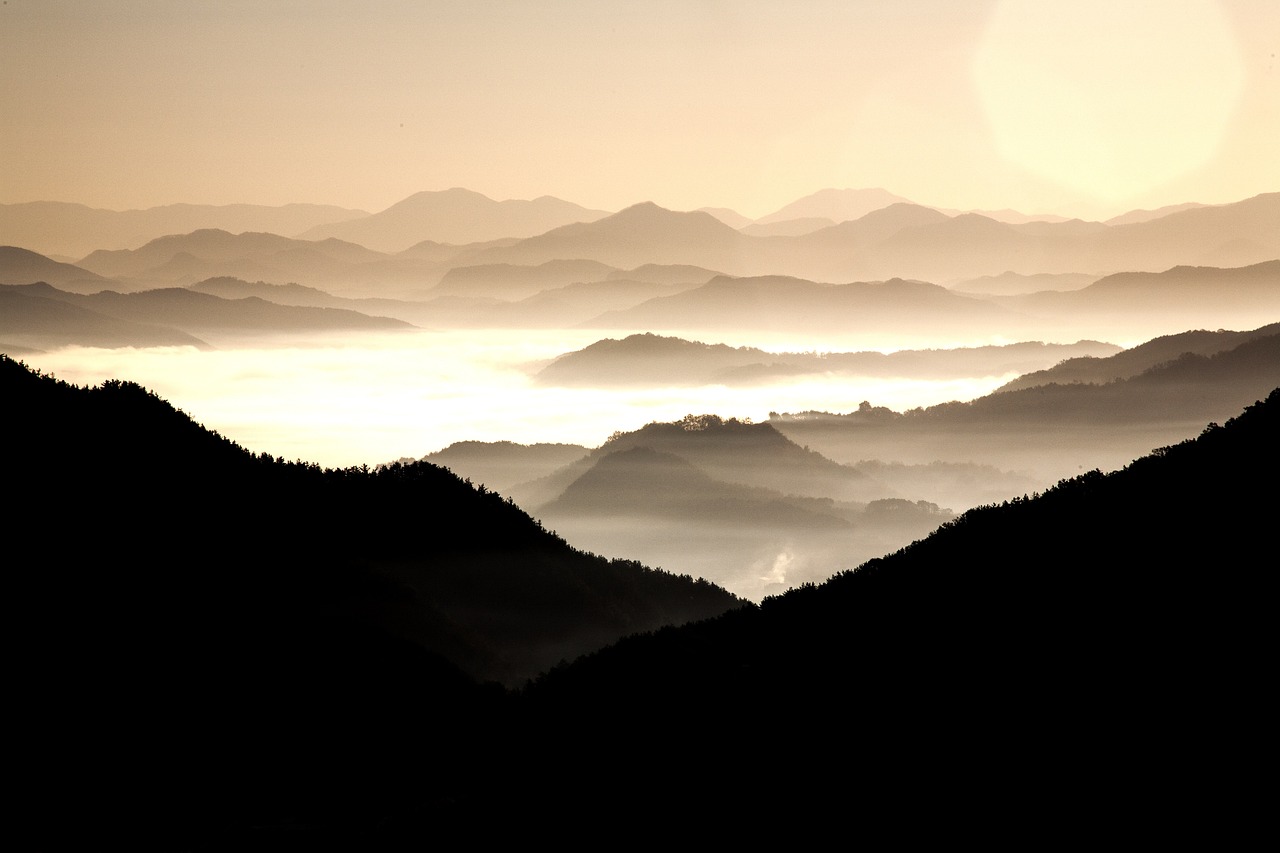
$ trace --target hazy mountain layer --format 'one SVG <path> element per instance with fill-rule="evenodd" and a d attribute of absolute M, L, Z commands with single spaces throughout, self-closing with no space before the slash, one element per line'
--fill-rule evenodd
<path fill-rule="evenodd" d="M 412 328 L 410 324 L 391 318 L 370 316 L 346 309 L 286 306 L 268 302 L 256 297 L 229 299 L 181 288 L 169 288 L 126 293 L 107 291 L 91 294 L 68 293 L 44 284 L 0 287 L 7 291 L 61 302 L 102 316 L 135 324 L 168 327 L 199 336 L 223 334 L 266 334 L 345 330 L 349 331 L 404 330 Z M 73 335 L 75 326 L 65 325 L 62 334 Z M 129 345 L 140 345 L 144 337 L 138 337 Z M 85 338 L 71 341 L 87 345 L 89 341 Z"/>
<path fill-rule="evenodd" d="M 977 462 L 1028 474 L 1047 487 L 1059 479 L 1096 468 L 1110 470 L 1154 448 L 1180 441 L 1195 433 L 1199 424 L 1221 421 L 1280 384 L 1280 335 L 1272 334 L 1249 340 L 1210 356 L 1189 353 L 1131 377 L 1100 384 L 1051 384 L 989 394 L 969 402 L 952 402 L 900 413 L 866 403 L 858 411 L 841 414 L 815 412 L 772 414 L 768 422 L 788 438 L 838 462 L 852 463 L 865 458 L 917 464 L 940 460 Z"/>
<path fill-rule="evenodd" d="M 569 223 L 594 221 L 608 214 L 604 211 L 591 210 L 575 204 L 548 196 L 530 200 L 495 201 L 475 192 L 460 188 L 434 192 L 419 192 L 380 212 L 312 228 L 301 234 L 302 238 L 315 240 L 334 237 L 386 252 L 399 252 L 425 240 L 456 244 L 474 243 L 502 238 L 530 237 Z"/>
<path fill-rule="evenodd" d="M 567 796 L 619 819 L 665 801 L 731 810 L 766 790 L 783 815 L 812 812 L 823 825 L 853 817 L 894 832 L 925 810 L 955 831 L 1022 837 L 1005 822 L 1012 809 L 1034 825 L 1061 825 L 1084 836 L 1120 818 L 1131 826 L 1162 822 L 1173 808 L 1189 814 L 1176 831 L 1205 839 L 1221 837 L 1220 819 L 1242 807 L 1262 814 L 1261 796 L 1234 770 L 1271 728 L 1261 673 L 1270 657 L 1267 624 L 1273 597 L 1264 558 L 1270 529 L 1269 506 L 1251 496 L 1255 483 L 1280 476 L 1274 437 L 1280 429 L 1280 388 L 1232 419 L 1106 475 L 1092 471 L 1025 499 L 972 510 L 907 548 L 818 584 L 706 622 L 626 640 L 547 675 L 525 695 L 540 712 L 527 731 L 540 733 L 520 762 L 531 769 L 550 759 L 582 781 L 618 762 L 640 765 L 654 755 L 699 755 L 698 772 L 659 774 L 665 785 L 631 779 L 603 789 L 589 782 L 516 806 L 536 813 Z M 480 795 L 461 810 L 475 816 L 496 804 Z M 840 775 L 830 786 L 805 783 L 824 771 Z M 524 794 L 537 775 L 531 771 L 509 789 Z M 1079 800 L 1081 778 L 1089 778 L 1088 806 Z"/>
<path fill-rule="evenodd" d="M 0 285 L 0 349 L 12 353 L 21 350 L 42 350 L 74 345 L 109 348 L 122 347 L 185 346 L 208 348 L 208 344 L 192 335 L 174 328 L 151 323 L 143 323 L 107 315 L 47 295 L 47 285 L 30 285 L 16 286 Z"/>
<path fill-rule="evenodd" d="M 81 267 L 56 261 L 35 252 L 13 246 L 0 246 L 0 284 L 30 284 L 38 282 L 45 282 L 64 289 L 79 292 L 93 292 L 111 287 L 111 280 Z"/>
<path fill-rule="evenodd" d="M 764 381 L 782 381 L 807 375 L 841 373 L 876 377 L 940 379 L 1025 373 L 1051 366 L 1069 358 L 1109 356 L 1122 351 L 1120 346 L 1089 341 L 1068 345 L 1029 342 L 999 346 L 937 350 L 901 350 L 887 354 L 876 351 L 844 353 L 771 353 L 755 348 L 710 344 L 645 333 L 618 340 L 606 339 L 560 357 L 536 374 L 537 381 L 553 385 L 592 385 L 637 384 L 672 385 L 735 384 Z"/>
<path fill-rule="evenodd" d="M 43 254 L 82 258 L 94 250 L 133 249 L 159 237 L 205 229 L 219 229 L 237 233 L 249 231 L 293 235 L 317 225 L 367 215 L 365 211 L 328 205 L 292 204 L 275 207 L 243 204 L 215 206 L 211 205 L 174 204 L 139 210 L 116 211 L 91 208 L 84 205 L 48 201 L 0 205 L 0 242 L 27 247 Z"/>

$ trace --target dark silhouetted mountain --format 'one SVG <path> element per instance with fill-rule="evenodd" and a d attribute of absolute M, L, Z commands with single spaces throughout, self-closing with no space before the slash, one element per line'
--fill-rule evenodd
<path fill-rule="evenodd" d="M 7 629 L 22 644 L 5 677 L 16 698 L 6 710 L 24 737 L 7 755 L 9 769 L 25 780 L 8 833 L 22 849 L 74 849 L 89 840 L 148 850 L 195 849 L 205 844 L 250 849 L 226 839 L 288 825 L 325 827 L 335 837 L 372 831 L 390 816 L 443 806 L 489 778 L 507 748 L 508 704 L 498 683 L 515 686 L 557 664 L 627 635 L 712 616 L 746 604 L 710 583 L 584 553 L 552 535 L 508 500 L 429 463 L 337 470 L 255 454 L 209 431 L 140 386 L 115 380 L 93 388 L 68 385 L 0 356 L 0 400 L 19 417 L 0 419 L 7 494 L 33 509 L 10 532 L 11 559 L 5 587 L 15 609 Z"/>
<path fill-rule="evenodd" d="M 386 252 L 399 252 L 426 240 L 452 244 L 466 244 L 498 239 L 531 237 L 570 223 L 591 222 L 607 215 L 605 211 L 593 210 L 549 196 L 528 200 L 495 201 L 479 193 L 460 188 L 419 192 L 378 213 L 315 227 L 299 235 L 305 239 L 320 239 L 334 237 Z"/>
<path fill-rule="evenodd" d="M 875 351 L 844 353 L 771 353 L 755 348 L 703 343 L 645 333 L 620 339 L 605 339 L 561 356 L 534 375 L 539 382 L 560 385 L 660 384 L 665 385 L 732 384 L 790 378 L 802 375 L 840 373 L 878 377 L 942 379 L 1029 372 L 1077 356 L 1107 356 L 1121 352 L 1121 347 L 1087 340 L 1070 346 L 1029 342 L 1000 346 L 938 350 L 901 350 L 887 354 Z"/>
<path fill-rule="evenodd" d="M 70 264 L 55 261 L 38 253 L 14 246 L 0 246 L 0 284 L 28 284 L 43 282 L 68 290 L 79 292 L 94 292 L 111 287 L 112 281 L 86 269 Z"/>
<path fill-rule="evenodd" d="M 529 816 L 566 801 L 610 821 L 677 803 L 723 815 L 767 793 L 770 809 L 835 831 L 852 821 L 875 832 L 933 833 L 912 824 L 923 814 L 949 837 L 957 833 L 1014 840 L 1031 827 L 1059 826 L 1065 837 L 1084 839 L 1117 826 L 1205 841 L 1250 837 L 1222 823 L 1234 814 L 1265 815 L 1265 796 L 1239 768 L 1271 732 L 1267 680 L 1273 581 L 1269 569 L 1271 504 L 1257 497 L 1256 486 L 1280 478 L 1280 395 L 1279 388 L 1220 426 L 1211 424 L 1191 439 L 1144 456 L 1111 474 L 1091 471 L 1025 498 L 973 509 L 912 545 L 831 578 L 705 622 L 628 639 L 548 674 L 524 694 L 533 715 L 519 764 L 529 771 L 503 783 L 516 807 Z M 598 782 L 605 769 L 697 754 L 696 768 Z M 485 795 L 459 805 L 465 821 L 503 808 Z M 568 783 L 549 789 L 536 785 L 544 763 L 553 761 Z"/>
<path fill-rule="evenodd" d="M 1280 324 L 1272 324 L 1251 331 L 1199 330 L 1159 337 L 1109 356 L 1069 358 L 1050 368 L 1027 373 L 999 388 L 999 392 L 1050 384 L 1066 384 L 1078 382 L 1101 384 L 1115 380 L 1129 378 L 1190 353 L 1203 356 L 1213 355 L 1255 338 L 1280 334 Z"/>
<path fill-rule="evenodd" d="M 91 208 L 80 204 L 42 201 L 16 204 L 0 204 L 0 242 L 31 247 L 42 253 L 81 258 L 95 250 L 133 249 L 161 236 L 205 229 L 220 229 L 235 233 L 258 232 L 292 235 L 321 224 L 367 215 L 365 211 L 328 205 L 292 204 L 275 207 L 249 204 L 215 205 L 174 204 L 139 210 L 117 211 Z"/>
<path fill-rule="evenodd" d="M 908 200 L 880 188 L 870 189 L 824 189 L 802 198 L 756 220 L 755 224 L 764 225 L 800 219 L 828 219 L 835 223 L 858 219 L 874 211 L 899 203 L 912 203 Z"/>
<path fill-rule="evenodd" d="M 103 314 L 68 302 L 51 295 L 56 290 L 46 283 L 37 283 L 30 285 L 0 285 L 0 347 L 12 353 L 21 348 L 28 350 L 44 350 L 70 346 L 80 346 L 112 348 L 121 347 L 190 346 L 207 349 L 208 343 L 177 329 L 149 323 L 137 322 Z"/>
<path fill-rule="evenodd" d="M 346 309 L 286 306 L 266 301 L 257 297 L 227 299 L 182 288 L 167 288 L 126 293 L 103 291 L 92 294 L 68 293 L 46 285 L 11 286 L 12 291 L 64 302 L 98 314 L 132 323 L 162 325 L 200 336 L 224 334 L 266 334 L 345 330 L 388 331 L 411 329 L 411 324 L 392 318 L 370 316 Z"/>

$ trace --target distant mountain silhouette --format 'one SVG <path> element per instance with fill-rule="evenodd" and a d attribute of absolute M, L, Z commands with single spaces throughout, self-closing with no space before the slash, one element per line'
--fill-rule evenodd
<path fill-rule="evenodd" d="M 0 284 L 28 284 L 43 282 L 68 290 L 79 292 L 94 292 L 111 287 L 111 280 L 88 270 L 74 265 L 55 261 L 36 252 L 13 246 L 0 246 Z"/>
<path fill-rule="evenodd" d="M 954 283 L 948 288 L 956 292 L 979 296 L 1019 295 L 1047 291 L 1071 291 L 1080 289 L 1097 281 L 1102 276 L 1087 274 L 1057 273 L 1053 274 L 1023 274 L 1007 272 L 1001 274 L 983 276 Z"/>
<path fill-rule="evenodd" d="M 1085 341 L 1072 345 L 1050 345 L 1034 342 L 997 346 L 932 350 L 899 350 L 888 354 L 875 351 L 840 353 L 771 353 L 756 348 L 709 344 L 643 332 L 620 340 L 602 339 L 581 350 L 562 355 L 534 375 L 537 380 L 548 384 L 573 385 L 660 384 L 665 385 L 734 384 L 816 374 L 846 373 L 867 376 L 930 378 L 934 379 L 997 375 L 1038 370 L 1042 365 L 1055 365 L 1072 356 L 1110 356 L 1122 350 L 1116 345 Z"/>
<path fill-rule="evenodd" d="M 1067 292 L 1044 292 L 992 298 L 993 302 L 1022 313 L 1050 319 L 1071 327 L 1088 326 L 1110 335 L 1124 328 L 1161 331 L 1201 327 L 1248 328 L 1280 315 L 1280 258 L 1244 267 L 1228 268 L 1178 266 L 1158 272 L 1127 272 L 1108 275 L 1083 288 Z"/>
<path fill-rule="evenodd" d="M 378 213 L 317 226 L 299 234 L 300 238 L 312 240 L 334 237 L 385 252 L 399 252 L 427 240 L 450 244 L 467 244 L 503 238 L 521 238 L 530 237 L 570 223 L 595 221 L 609 214 L 605 211 L 593 210 L 549 196 L 528 200 L 495 201 L 479 193 L 461 188 L 419 192 Z"/>
<path fill-rule="evenodd" d="M 548 289 L 586 282 L 596 282 L 622 270 L 595 261 L 585 260 L 552 260 L 536 265 L 488 264 L 450 268 L 430 292 L 430 296 L 450 295 L 518 300 L 526 298 Z"/>
<path fill-rule="evenodd" d="M 740 482 L 744 477 L 763 481 L 760 471 L 739 474 L 737 483 L 724 480 L 725 471 L 705 448 L 685 444 L 686 455 L 701 460 L 701 467 L 675 453 L 654 449 L 653 445 L 678 447 L 682 442 L 653 441 L 635 435 L 617 438 L 590 456 L 565 468 L 575 476 L 557 497 L 530 509 L 543 523 L 579 546 L 603 554 L 628 554 L 646 563 L 704 577 L 754 602 L 801 583 L 824 579 L 843 568 L 895 549 L 953 517 L 951 511 L 930 502 L 901 499 L 881 483 L 861 488 L 880 497 L 863 502 L 837 501 L 827 497 L 804 496 Z M 742 468 L 757 467 L 754 455 L 769 456 L 769 452 L 734 446 L 733 423 L 706 418 L 707 431 L 720 432 L 723 452 L 740 454 Z M 849 470 L 845 478 L 870 482 L 862 472 Z M 813 490 L 815 477 L 812 473 L 804 487 Z M 712 477 L 702 466 L 719 473 Z"/>
<path fill-rule="evenodd" d="M 769 489 L 786 494 L 849 501 L 867 501 L 890 496 L 884 486 L 861 473 L 799 446 L 765 422 L 757 424 L 708 414 L 689 415 L 677 422 L 652 422 L 637 430 L 615 433 L 610 439 L 583 458 L 541 480 L 511 488 L 509 494 L 524 506 L 534 509 L 554 499 L 604 455 L 640 446 L 677 456 L 711 476 L 728 483 Z"/>
<path fill-rule="evenodd" d="M 1199 203 L 1189 202 L 1180 204 L 1170 205 L 1151 210 L 1143 209 L 1135 209 L 1109 219 L 1105 220 L 1105 224 L 1115 226 L 1150 221 L 1174 213 L 1207 206 Z"/>
<path fill-rule="evenodd" d="M 646 264 L 682 264 L 734 271 L 743 267 L 747 237 L 705 212 L 678 212 L 665 209 L 645 201 L 591 222 L 565 225 L 507 247 L 489 249 L 479 254 L 483 262 L 534 265 L 565 258 L 589 259 L 624 269 Z"/>
<path fill-rule="evenodd" d="M 733 210 L 725 208 L 703 207 L 698 210 L 709 214 L 725 224 L 736 229 L 740 229 L 751 224 L 751 219 Z"/>
<path fill-rule="evenodd" d="M 877 332 L 890 327 L 902 335 L 1017 334 L 1025 322 L 1019 314 L 986 301 L 959 295 L 931 283 L 898 279 L 885 281 L 832 284 L 781 276 L 735 278 L 721 275 L 704 285 L 670 296 L 653 299 L 632 308 L 608 312 L 581 325 L 599 328 L 639 328 L 676 331 L 693 330 L 742 330 L 803 333 L 838 333 Z"/>
<path fill-rule="evenodd" d="M 63 302 L 104 316 L 131 323 L 170 327 L 197 336 L 225 334 L 264 334 L 346 330 L 402 330 L 412 328 L 411 324 L 397 319 L 365 315 L 349 309 L 288 306 L 269 302 L 257 297 L 228 299 L 183 288 L 167 288 L 124 293 L 108 290 L 92 294 L 67 293 L 45 284 L 6 287 L 12 292 Z"/>
<path fill-rule="evenodd" d="M 218 205 L 174 204 L 142 209 L 120 211 L 91 208 L 81 204 L 42 201 L 16 204 L 0 204 L 0 242 L 29 247 L 41 253 L 80 258 L 95 250 L 133 249 L 161 236 L 205 229 L 220 229 L 235 233 L 262 232 L 291 235 L 324 223 L 341 221 L 368 214 L 361 210 L 328 205 L 302 204 L 271 206 L 242 204 Z"/>
<path fill-rule="evenodd" d="M 768 422 L 788 438 L 838 462 L 851 463 L 865 458 L 921 464 L 940 459 L 972 461 L 1033 475 L 1044 486 L 1083 470 L 1116 468 L 1156 447 L 1184 440 L 1204 423 L 1219 422 L 1280 384 L 1280 334 L 1266 334 L 1255 337 L 1243 336 L 1240 343 L 1208 356 L 1189 352 L 1129 377 L 1095 385 L 1074 381 L 995 392 L 967 402 L 956 401 L 899 413 L 867 403 L 857 411 L 842 413 L 772 413 Z"/>
<path fill-rule="evenodd" d="M 858 219 L 873 211 L 898 203 L 912 203 L 907 199 L 879 188 L 869 189 L 824 189 L 802 198 L 756 220 L 754 224 L 765 225 L 800 219 L 828 219 L 835 223 Z"/>
<path fill-rule="evenodd" d="M 1070 358 L 1048 369 L 1029 372 L 1000 387 L 997 391 L 1009 391 L 1049 384 L 1066 384 L 1076 382 L 1103 384 L 1114 380 L 1131 378 L 1145 371 L 1175 360 L 1187 353 L 1203 356 L 1210 356 L 1256 338 L 1280 334 L 1280 322 L 1245 332 L 1221 330 L 1215 331 L 1199 330 L 1159 337 L 1109 356 Z"/>
<path fill-rule="evenodd" d="M 210 348 L 207 343 L 192 335 L 171 327 L 109 316 L 50 295 L 55 290 L 44 282 L 31 285 L 0 285 L 0 350 L 6 351 L 54 349 L 73 345 L 106 348 L 127 347 L 192 346 L 204 349 Z"/>
<path fill-rule="evenodd" d="M 824 217 L 804 217 L 767 223 L 753 223 L 738 228 L 742 233 L 757 237 L 767 237 L 782 236 L 787 237 L 803 235 L 838 224 L 835 220 Z"/>
<path fill-rule="evenodd" d="M 506 441 L 490 442 L 460 441 L 424 456 L 421 461 L 429 462 L 451 470 L 459 476 L 498 492 L 508 495 L 510 489 L 518 484 L 545 476 L 587 455 L 590 449 L 581 445 L 558 443 L 540 443 L 529 445 Z"/>

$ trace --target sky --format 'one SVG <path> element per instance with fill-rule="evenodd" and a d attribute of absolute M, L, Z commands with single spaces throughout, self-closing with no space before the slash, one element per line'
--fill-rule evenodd
<path fill-rule="evenodd" d="M 1224 203 L 1280 189 L 1280 3 L 1275 0 L 894 0 L 783 2 L 691 0 L 516 2 L 276 0 L 3 0 L 0 10 L 0 204 L 51 199 L 119 210 L 175 203 L 332 204 L 375 212 L 420 191 L 465 187 L 498 200 L 550 195 L 610 212 L 644 200 L 679 210 L 721 206 L 756 219 L 819 189 L 879 187 L 931 206 L 1105 218 L 1128 210 L 1188 202 Z"/>

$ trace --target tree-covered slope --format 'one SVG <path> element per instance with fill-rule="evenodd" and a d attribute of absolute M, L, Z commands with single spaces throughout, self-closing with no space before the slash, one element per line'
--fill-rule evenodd
<path fill-rule="evenodd" d="M 745 603 L 710 583 L 580 552 L 548 532 L 510 501 L 428 463 L 336 470 L 254 454 L 203 427 L 141 386 L 119 380 L 82 388 L 38 373 L 0 357 L 6 524 L 6 597 L 11 613 L 10 709 L 23 738 L 11 758 L 24 781 L 22 824 L 45 850 L 68 838 L 172 844 L 191 831 L 225 831 L 255 820 L 367 826 L 406 797 L 446 797 L 485 761 L 489 747 L 477 738 L 503 708 L 504 688 L 629 633 L 716 615 Z"/>

